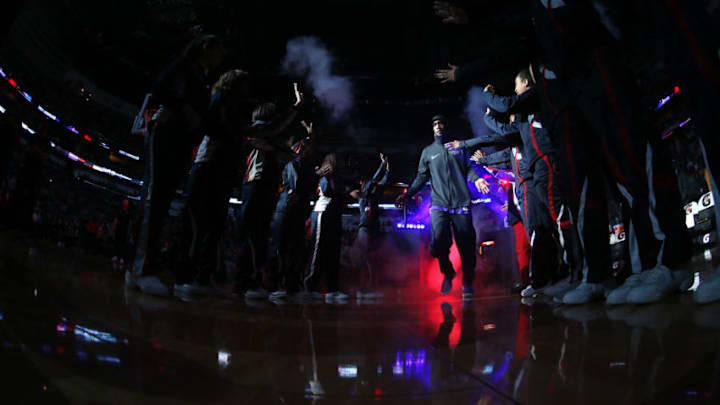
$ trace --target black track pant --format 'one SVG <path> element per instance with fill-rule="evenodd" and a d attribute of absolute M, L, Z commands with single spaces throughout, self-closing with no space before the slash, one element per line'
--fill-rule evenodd
<path fill-rule="evenodd" d="M 570 206 L 567 202 L 568 199 L 560 186 L 562 182 L 567 181 L 564 175 L 560 172 L 555 155 L 544 155 L 533 165 L 533 183 L 538 202 L 549 215 L 553 225 L 553 232 L 559 247 L 559 253 L 564 254 L 564 260 L 575 275 L 579 276 L 583 266 L 581 248 L 577 230 L 571 214 Z M 564 273 L 557 276 L 563 277 Z"/>
<path fill-rule="evenodd" d="M 439 263 L 440 269 L 443 274 L 452 274 L 454 270 L 449 258 L 450 248 L 454 237 L 461 260 L 464 286 L 472 286 L 475 277 L 476 255 L 475 247 L 476 241 L 476 236 L 472 221 L 471 213 L 453 214 L 440 210 L 433 209 L 431 212 L 431 219 L 432 239 L 430 245 L 430 252 L 432 256 L 437 258 Z"/>
<path fill-rule="evenodd" d="M 226 174 L 236 172 L 232 170 L 226 170 L 216 162 L 193 164 L 187 188 L 188 198 L 185 213 L 184 242 L 185 258 L 182 268 L 176 273 L 177 283 L 189 282 L 195 279 L 202 283 L 207 283 L 217 267 L 217 260 L 218 244 L 224 231 L 227 217 L 229 196 L 232 185 L 232 177 Z"/>
<path fill-rule="evenodd" d="M 308 199 L 293 200 L 290 194 L 282 193 L 277 203 L 270 227 L 271 233 L 267 255 L 267 272 L 271 290 L 284 289 L 288 293 L 298 292 L 302 287 L 301 281 L 307 260 L 307 250 L 305 234 L 305 221 L 309 216 L 312 208 Z"/>
<path fill-rule="evenodd" d="M 133 267 L 133 276 L 138 277 L 159 272 L 158 259 L 160 248 L 159 244 L 163 226 L 176 190 L 180 185 L 190 166 L 191 153 L 196 144 L 186 129 L 171 122 L 165 123 L 154 123 L 146 140 L 145 151 L 145 168 L 142 201 L 141 220 L 137 240 L 135 257 Z"/>

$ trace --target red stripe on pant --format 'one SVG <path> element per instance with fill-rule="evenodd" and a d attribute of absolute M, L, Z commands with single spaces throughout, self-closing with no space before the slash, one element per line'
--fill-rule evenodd
<path fill-rule="evenodd" d="M 557 223 L 558 215 L 555 208 L 554 195 L 552 191 L 553 187 L 554 177 L 554 170 L 547 156 L 543 156 L 542 160 L 544 161 L 548 169 L 548 178 L 547 195 L 549 208 L 551 216 L 553 223 Z"/>
<path fill-rule="evenodd" d="M 530 283 L 529 273 L 530 253 L 530 247 L 523 223 L 520 221 L 512 226 L 515 237 L 515 247 L 518 266 L 521 282 L 525 285 Z"/>

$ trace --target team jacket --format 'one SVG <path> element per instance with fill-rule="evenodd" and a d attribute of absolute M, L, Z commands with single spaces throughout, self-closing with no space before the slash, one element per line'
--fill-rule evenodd
<path fill-rule="evenodd" d="M 511 135 L 518 132 L 522 140 L 524 156 L 528 169 L 532 167 L 536 161 L 546 155 L 554 152 L 554 146 L 549 133 L 543 126 L 538 116 L 534 115 L 536 95 L 534 88 L 530 90 L 518 96 L 506 97 L 495 95 L 488 92 L 483 92 L 483 97 L 491 109 L 500 112 L 515 112 L 529 115 L 527 121 L 517 121 L 509 123 L 501 123 L 490 115 L 485 115 L 485 123 L 490 129 L 500 135 Z"/>
<path fill-rule="evenodd" d="M 471 206 L 471 197 L 467 183 L 467 179 L 474 181 L 480 178 L 471 164 L 469 157 L 464 149 L 446 149 L 441 138 L 436 137 L 434 142 L 423 149 L 420 159 L 417 176 L 407 192 L 407 196 L 411 197 L 421 190 L 427 181 L 431 179 L 431 202 L 433 206 L 453 209 Z M 483 176 L 492 176 L 484 168 L 478 168 Z"/>

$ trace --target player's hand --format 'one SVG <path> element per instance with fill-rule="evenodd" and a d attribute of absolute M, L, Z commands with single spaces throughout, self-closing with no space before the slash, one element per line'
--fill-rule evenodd
<path fill-rule="evenodd" d="M 401 194 L 396 198 L 395 203 L 395 205 L 399 208 L 404 208 L 407 203 L 408 198 L 406 194 Z"/>
<path fill-rule="evenodd" d="M 477 163 L 479 163 L 479 160 L 485 156 L 479 148 L 478 150 L 476 150 L 470 159 Z"/>
<path fill-rule="evenodd" d="M 449 2 L 441 1 L 434 1 L 433 8 L 437 16 L 442 18 L 442 22 L 445 24 L 467 24 L 469 20 L 467 13 L 465 10 L 459 7 L 451 5 Z"/>
<path fill-rule="evenodd" d="M 489 187 L 489 183 L 484 178 L 480 178 L 474 182 L 475 185 L 480 192 L 484 194 L 488 194 L 490 190 Z"/>
<path fill-rule="evenodd" d="M 310 135 L 313 133 L 313 123 L 311 122 L 308 124 L 304 119 L 303 121 L 302 119 L 301 124 L 305 129 L 309 136 Z"/>
<path fill-rule="evenodd" d="M 449 142 L 444 145 L 447 148 L 458 149 L 462 146 L 461 145 L 460 141 L 456 140 L 455 141 Z"/>
<path fill-rule="evenodd" d="M 449 63 L 448 64 L 449 69 L 439 69 L 435 71 L 434 77 L 441 80 L 441 83 L 452 82 L 456 81 L 456 74 L 457 66 Z"/>
<path fill-rule="evenodd" d="M 296 101 L 294 104 L 295 107 L 298 107 L 302 105 L 304 101 L 304 97 L 302 92 L 299 91 L 297 82 L 294 82 L 293 85 Z"/>
<path fill-rule="evenodd" d="M 492 84 L 488 84 L 484 89 L 484 91 L 489 93 L 491 94 L 495 94 L 495 90 L 493 85 Z"/>

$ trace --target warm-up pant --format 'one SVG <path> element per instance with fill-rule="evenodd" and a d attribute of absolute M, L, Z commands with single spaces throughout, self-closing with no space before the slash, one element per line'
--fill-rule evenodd
<path fill-rule="evenodd" d="M 342 218 L 340 209 L 329 207 L 327 211 L 313 211 L 311 215 L 311 231 L 312 243 L 310 263 L 308 272 L 304 278 L 304 286 L 306 291 L 317 291 L 321 280 L 324 280 L 328 292 L 339 291 L 339 273 L 342 232 Z"/>
<path fill-rule="evenodd" d="M 241 199 L 243 203 L 237 220 L 235 232 L 239 241 L 239 254 L 241 258 L 240 274 L 238 276 L 239 284 L 244 288 L 259 288 L 263 286 L 264 268 L 267 255 L 267 244 L 270 237 L 270 225 L 272 218 L 275 199 L 276 184 L 268 179 L 262 179 L 243 184 Z"/>
<path fill-rule="evenodd" d="M 520 278 L 520 282 L 524 285 L 530 283 L 529 275 L 530 253 L 530 247 L 519 206 L 519 204 L 516 205 L 514 195 L 515 184 L 509 191 L 507 219 L 508 224 L 512 227 L 514 234 L 514 240 L 517 262 Z"/>
<path fill-rule="evenodd" d="M 536 191 L 534 179 L 526 179 L 515 187 L 516 196 L 519 201 L 527 239 L 530 246 L 529 274 L 531 283 L 536 287 L 541 287 L 553 281 L 560 279 L 563 275 L 558 273 L 560 261 L 558 248 L 554 234 L 554 227 L 549 213 L 546 209 Z"/>
<path fill-rule="evenodd" d="M 556 164 L 557 160 L 554 155 L 544 155 L 533 166 L 533 186 L 538 202 L 549 215 L 552 222 L 560 253 L 564 253 L 564 257 L 560 260 L 567 262 L 569 268 L 572 273 L 579 276 L 583 266 L 581 248 L 575 224 L 572 218 L 570 206 L 567 202 L 567 198 L 560 187 L 560 183 L 566 180 Z"/>
<path fill-rule="evenodd" d="M 449 258 L 450 249 L 454 235 L 456 244 L 461 260 L 464 286 L 472 286 L 475 277 L 476 255 L 475 247 L 476 241 L 476 236 L 472 221 L 472 217 L 469 211 L 466 213 L 455 214 L 440 210 L 433 209 L 431 212 L 431 221 L 432 239 L 430 243 L 430 252 L 432 256 L 438 259 L 441 272 L 446 275 L 455 273 Z"/>
<path fill-rule="evenodd" d="M 280 196 L 273 215 L 270 228 L 271 234 L 267 254 L 267 271 L 271 289 L 284 289 L 288 293 L 298 292 L 302 287 L 301 281 L 307 260 L 307 254 L 305 232 L 305 221 L 310 214 L 312 208 L 308 199 L 301 199 L 293 201 L 290 194 L 283 192 Z"/>
<path fill-rule="evenodd" d="M 542 89 L 538 92 L 543 105 L 543 114 L 552 118 L 544 123 L 555 139 L 559 158 L 560 171 L 567 174 L 570 203 L 574 216 L 579 217 L 580 207 L 583 202 L 582 234 L 588 281 L 606 279 L 609 275 L 608 215 L 604 192 L 604 177 L 622 186 L 630 194 L 633 201 L 630 212 L 637 238 L 642 268 L 649 269 L 656 265 L 660 242 L 654 236 L 650 213 L 650 202 L 646 164 L 646 147 L 649 133 L 647 127 L 642 125 L 638 108 L 633 102 L 635 94 L 628 94 L 629 81 L 623 71 L 606 51 L 597 49 L 585 57 L 583 71 L 571 77 L 562 79 L 547 79 L 539 68 L 537 80 Z"/>
<path fill-rule="evenodd" d="M 217 258 L 218 244 L 224 231 L 227 217 L 229 196 L 232 185 L 232 177 L 226 174 L 236 172 L 216 162 L 195 163 L 191 169 L 187 189 L 188 197 L 185 211 L 184 244 L 184 257 L 182 269 L 178 270 L 177 279 L 178 283 L 190 282 L 194 280 L 203 283 L 209 282 L 211 276 L 217 268 Z"/>
<path fill-rule="evenodd" d="M 162 229 L 176 190 L 180 185 L 190 166 L 191 154 L 196 143 L 186 129 L 171 122 L 165 123 L 154 123 L 146 140 L 145 147 L 145 170 L 143 180 L 141 211 L 141 220 L 138 232 L 135 257 L 132 271 L 135 278 L 156 273 L 160 270 L 158 260 L 160 249 L 159 243 L 162 235 Z"/>

